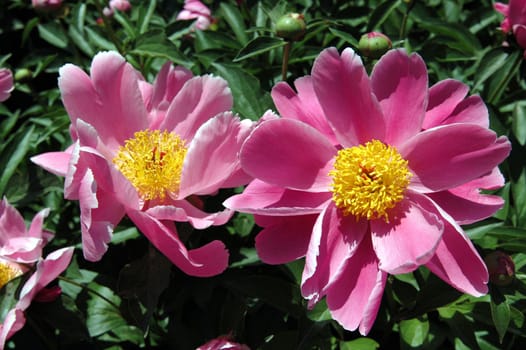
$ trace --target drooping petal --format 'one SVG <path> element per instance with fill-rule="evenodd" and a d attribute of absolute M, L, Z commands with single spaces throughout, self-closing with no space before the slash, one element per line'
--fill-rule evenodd
<path fill-rule="evenodd" d="M 132 137 L 135 131 L 142 130 L 147 127 L 147 114 L 137 82 L 139 78 L 138 72 L 133 69 L 120 55 L 114 52 L 101 52 L 94 57 L 91 68 L 91 78 L 79 68 L 71 64 L 67 64 L 60 69 L 59 86 L 62 98 L 73 125 L 75 125 L 77 119 L 81 119 L 93 126 L 96 130 L 103 143 L 111 149 L 116 149 L 128 139 Z M 116 129 L 114 125 L 120 125 Z"/>
<path fill-rule="evenodd" d="M 480 193 L 481 189 L 493 190 L 504 186 L 504 179 L 498 168 L 495 168 L 490 174 L 469 182 L 458 187 L 445 191 L 426 194 L 446 212 L 453 217 L 456 222 L 460 224 L 469 224 L 487 218 L 491 216 L 504 205 L 504 201 L 501 197 L 493 195 Z"/>
<path fill-rule="evenodd" d="M 333 284 L 327 293 L 327 304 L 333 318 L 339 322 L 345 329 L 353 331 L 359 328 L 361 335 L 367 335 L 371 329 L 377 315 L 380 305 L 387 278 L 387 273 L 378 268 L 378 261 L 376 257 L 369 238 L 365 238 L 361 242 L 354 255 L 346 262 L 344 270 L 339 278 Z"/>
<path fill-rule="evenodd" d="M 255 245 L 258 255 L 262 261 L 268 264 L 284 264 L 298 259 L 302 257 L 306 254 L 314 224 L 318 215 L 302 215 L 300 216 L 274 217 L 273 216 L 265 217 L 265 224 L 263 230 L 256 235 Z M 261 222 L 261 217 L 256 217 L 256 222 L 259 226 Z"/>
<path fill-rule="evenodd" d="M 206 121 L 223 112 L 230 110 L 232 106 L 232 97 L 226 81 L 221 78 L 208 75 L 195 77 L 187 81 L 172 101 L 164 119 L 159 128 L 163 130 L 173 131 L 178 135 L 189 142 L 194 136 L 197 131 Z"/>
<path fill-rule="evenodd" d="M 331 197 L 331 192 L 326 192 L 314 193 L 290 190 L 263 182 L 256 179 L 251 182 L 244 190 L 241 194 L 230 197 L 224 203 L 225 207 L 238 211 L 255 214 L 279 216 L 314 214 L 320 213 L 326 206 Z"/>
<path fill-rule="evenodd" d="M 26 236 L 26 228 L 24 220 L 20 213 L 11 205 L 10 205 L 5 197 L 0 202 L 0 247 L 8 244 L 11 239 L 18 237 L 22 237 Z"/>
<path fill-rule="evenodd" d="M 497 138 L 496 134 L 492 131 L 473 124 L 452 124 L 426 130 L 416 135 L 401 146 L 399 150 L 403 157 L 408 160 L 410 169 L 414 172 L 411 181 L 411 188 L 425 192 L 435 192 L 456 187 L 488 173 L 507 157 L 510 151 L 510 142 L 504 137 Z"/>
<path fill-rule="evenodd" d="M 363 143 L 372 139 L 382 140 L 385 135 L 385 121 L 376 98 L 372 93 L 369 78 L 360 58 L 352 49 L 348 48 L 343 51 L 341 57 L 335 48 L 327 48 L 319 55 L 313 66 L 312 73 L 313 85 L 320 104 L 339 141 L 343 146 L 348 147 Z"/>
<path fill-rule="evenodd" d="M 222 186 L 223 182 L 231 176 L 240 166 L 238 156 L 243 142 L 249 134 L 251 127 L 242 122 L 230 112 L 226 112 L 211 119 L 201 126 L 197 132 L 188 149 L 184 162 L 181 178 L 179 193 L 179 198 L 184 198 L 192 194 L 196 194 L 201 195 L 214 193 Z"/>
<path fill-rule="evenodd" d="M 306 256 L 305 266 L 302 277 L 301 291 L 303 296 L 309 300 L 309 305 L 313 305 L 325 294 L 327 289 L 339 278 L 349 258 L 355 254 L 357 248 L 365 235 L 368 228 L 368 224 L 366 220 L 357 220 L 353 215 L 343 216 L 339 210 L 334 204 L 330 204 L 319 216 L 314 226 Z"/>
<path fill-rule="evenodd" d="M 2 323 L 0 323 L 0 349 L 3 350 L 8 339 L 9 339 L 18 331 L 24 326 L 25 322 L 25 317 L 23 311 L 17 308 L 13 308 L 7 313 Z"/>
<path fill-rule="evenodd" d="M 488 289 L 487 285 L 489 277 L 487 268 L 477 251 L 460 226 L 458 226 L 453 219 L 437 206 L 437 213 L 442 216 L 445 224 L 444 233 L 432 259 L 425 264 L 430 270 L 447 283 L 464 293 L 470 294 L 474 296 L 479 296 L 487 293 Z"/>
<path fill-rule="evenodd" d="M 271 93 L 273 100 L 280 115 L 285 118 L 295 119 L 307 123 L 328 137 L 333 144 L 338 144 L 333 131 L 329 125 L 322 109 L 319 103 L 313 87 L 312 78 L 308 75 L 295 80 L 294 84 L 297 90 L 297 94 L 286 82 L 280 82 L 274 86 Z"/>
<path fill-rule="evenodd" d="M 241 150 L 241 165 L 248 174 L 265 182 L 292 189 L 305 190 L 313 192 L 327 192 L 331 180 L 328 174 L 332 167 L 333 157 L 336 153 L 336 149 L 326 137 L 307 124 L 291 119 L 278 119 L 267 121 L 258 126 L 247 139 Z"/>
<path fill-rule="evenodd" d="M 371 76 L 371 84 L 373 92 L 378 100 L 385 118 L 386 135 L 382 140 L 389 144 L 396 145 L 419 132 L 423 121 L 427 105 L 428 87 L 428 78 L 426 66 L 422 58 L 417 54 L 408 55 L 404 50 L 391 50 L 384 55 L 374 67 Z"/>
<path fill-rule="evenodd" d="M 141 231 L 157 249 L 163 253 L 167 258 L 184 272 L 191 276 L 206 277 L 217 275 L 225 270 L 228 265 L 228 254 L 223 243 L 219 241 L 213 241 L 199 248 L 188 251 L 179 238 L 172 222 L 162 222 L 154 218 L 145 212 L 135 211 L 129 211 L 128 215 Z"/>
<path fill-rule="evenodd" d="M 411 272 L 428 261 L 432 257 L 441 238 L 444 228 L 444 224 L 436 214 L 433 205 L 429 199 L 422 195 L 407 191 L 406 196 L 389 214 L 389 223 L 382 218 L 371 221 L 372 244 L 379 261 L 379 269 L 391 274 L 398 274 Z"/>

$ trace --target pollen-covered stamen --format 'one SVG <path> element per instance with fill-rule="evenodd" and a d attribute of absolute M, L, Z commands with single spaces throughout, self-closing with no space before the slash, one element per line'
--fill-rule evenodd
<path fill-rule="evenodd" d="M 21 270 L 5 262 L 0 261 L 0 289 L 4 286 L 10 281 L 14 279 L 22 274 Z"/>
<path fill-rule="evenodd" d="M 337 153 L 333 169 L 329 174 L 333 179 L 332 186 L 333 200 L 336 206 L 346 215 L 352 214 L 357 218 L 376 219 L 384 217 L 385 222 L 389 221 L 388 211 L 404 198 L 404 193 L 409 184 L 412 175 L 409 169 L 407 160 L 403 159 L 396 149 L 377 140 L 373 140 L 362 145 L 342 149 Z"/>
<path fill-rule="evenodd" d="M 178 136 L 167 131 L 151 130 L 143 130 L 135 133 L 133 138 L 126 140 L 124 146 L 121 146 L 113 161 L 116 167 L 133 185 L 144 200 L 164 199 L 167 193 L 177 194 L 179 188 L 181 175 L 184 159 L 186 155 L 187 149 L 183 140 Z"/>

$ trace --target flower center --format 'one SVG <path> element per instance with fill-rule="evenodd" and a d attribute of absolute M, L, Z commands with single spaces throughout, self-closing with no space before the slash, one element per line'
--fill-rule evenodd
<path fill-rule="evenodd" d="M 389 223 L 388 211 L 404 198 L 404 191 L 408 186 L 412 175 L 409 169 L 407 160 L 403 159 L 396 149 L 377 140 L 373 140 L 361 145 L 342 149 L 337 153 L 333 170 L 328 174 L 333 178 L 332 186 L 333 200 L 336 206 L 343 211 L 344 215 L 352 214 L 358 218 L 377 219 L 383 217 L 385 221 Z"/>
<path fill-rule="evenodd" d="M 5 262 L 0 262 L 0 288 L 4 287 L 8 282 L 21 275 L 22 271 L 16 268 Z"/>
<path fill-rule="evenodd" d="M 124 146 L 121 146 L 113 161 L 116 167 L 133 185 L 144 200 L 160 199 L 163 200 L 166 196 L 166 192 L 175 194 L 179 191 L 180 179 L 184 160 L 187 150 L 183 140 L 178 136 L 166 131 L 152 130 L 143 130 L 135 133 L 133 138 L 126 140 Z"/>

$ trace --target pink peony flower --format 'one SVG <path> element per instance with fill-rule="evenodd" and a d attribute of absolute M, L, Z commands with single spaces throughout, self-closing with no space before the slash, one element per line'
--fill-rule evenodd
<path fill-rule="evenodd" d="M 228 266 L 228 254 L 222 242 L 214 241 L 194 250 L 187 250 L 178 236 L 174 222 L 189 222 L 196 230 L 226 223 L 234 212 L 229 210 L 213 213 L 204 212 L 199 205 L 199 195 L 213 195 L 221 188 L 246 184 L 250 179 L 240 168 L 238 153 L 242 143 L 253 127 L 253 123 L 248 120 L 241 121 L 230 112 L 232 96 L 225 80 L 210 75 L 194 77 L 188 69 L 164 64 L 153 85 L 146 82 L 140 74 L 117 53 L 105 52 L 94 56 L 90 76 L 76 66 L 68 64 L 60 69 L 59 86 L 64 104 L 71 120 L 71 133 L 74 143 L 66 151 L 46 153 L 32 158 L 33 162 L 58 175 L 65 176 L 65 198 L 80 201 L 82 238 L 84 255 L 90 261 L 99 260 L 106 251 L 114 228 L 126 214 L 150 241 L 176 265 L 189 275 L 206 276 L 218 274 Z"/>
<path fill-rule="evenodd" d="M 199 0 L 185 0 L 184 8 L 177 16 L 176 20 L 187 20 L 196 19 L 194 24 L 197 29 L 201 30 L 205 30 L 209 28 L 212 23 L 213 23 L 214 19 L 211 15 L 210 9 Z"/>
<path fill-rule="evenodd" d="M 14 87 L 13 76 L 11 70 L 4 68 L 0 68 L 0 102 L 2 102 L 6 100 L 10 97 L 10 93 L 13 91 Z"/>
<path fill-rule="evenodd" d="M 45 287 L 67 268 L 74 252 L 72 247 L 63 248 L 49 254 L 46 258 L 42 260 L 42 249 L 52 235 L 42 229 L 43 219 L 48 215 L 48 209 L 39 212 L 34 218 L 28 230 L 26 230 L 23 218 L 4 198 L 0 203 L 0 288 L 4 287 L 7 283 L 25 273 L 32 273 L 24 284 L 21 290 L 19 298 L 14 307 L 0 321 L 0 350 L 4 349 L 5 343 L 12 335 L 22 328 L 25 322 L 24 312 L 30 305 L 33 299 L 40 293 L 46 291 Z"/>
<path fill-rule="evenodd" d="M 62 4 L 62 0 L 32 0 L 32 5 L 35 9 L 43 11 L 53 11 L 59 9 Z"/>
<path fill-rule="evenodd" d="M 128 0 L 111 0 L 109 1 L 109 5 L 108 7 L 104 7 L 103 12 L 103 13 L 106 17 L 110 17 L 113 16 L 115 10 L 121 11 L 122 12 L 126 12 L 130 10 L 132 6 Z"/>
<path fill-rule="evenodd" d="M 248 346 L 231 341 L 230 336 L 223 336 L 212 340 L 203 345 L 199 346 L 196 350 L 251 350 Z"/>
<path fill-rule="evenodd" d="M 501 23 L 501 30 L 505 33 L 513 33 L 518 44 L 522 48 L 526 50 L 526 0 L 510 0 L 508 5 L 501 3 L 495 3 L 494 6 L 496 11 L 504 15 L 504 19 Z"/>
<path fill-rule="evenodd" d="M 243 169 L 255 178 L 241 194 L 230 198 L 224 203 L 226 207 L 255 214 L 256 222 L 264 228 L 256 238 L 256 248 L 262 260 L 269 263 L 282 263 L 306 256 L 301 289 L 311 307 L 325 296 L 332 316 L 348 330 L 358 330 L 365 335 L 370 331 L 377 314 L 388 274 L 410 273 L 423 264 L 457 290 L 477 296 L 487 292 L 488 271 L 476 250 L 458 223 L 472 222 L 493 214 L 502 204 L 502 200 L 478 193 L 479 188 L 493 188 L 502 184 L 502 177 L 496 167 L 510 152 L 510 142 L 504 137 L 499 137 L 487 127 L 488 113 L 478 96 L 465 98 L 468 89 L 458 81 L 446 80 L 428 89 L 427 68 L 418 54 L 407 55 L 403 50 L 393 50 L 382 56 L 368 77 L 361 60 L 350 48 L 340 55 L 334 47 L 323 51 L 315 61 L 311 75 L 295 81 L 297 93 L 284 83 L 277 84 L 271 94 L 282 118 L 262 122 L 245 141 L 240 156 Z"/>

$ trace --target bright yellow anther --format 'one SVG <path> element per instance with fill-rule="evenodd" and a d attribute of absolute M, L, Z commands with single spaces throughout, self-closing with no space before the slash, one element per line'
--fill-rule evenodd
<path fill-rule="evenodd" d="M 179 189 L 181 175 L 184 159 L 186 155 L 187 149 L 183 140 L 178 136 L 167 131 L 151 130 L 140 131 L 135 133 L 133 138 L 126 140 L 125 145 L 121 146 L 113 161 L 116 167 L 133 185 L 144 200 L 164 199 L 168 193 L 176 195 Z"/>
<path fill-rule="evenodd" d="M 343 211 L 344 216 L 351 214 L 358 218 L 375 219 L 382 218 L 389 223 L 388 211 L 404 198 L 404 193 L 409 184 L 412 175 L 409 169 L 407 160 L 403 159 L 396 149 L 377 140 L 373 140 L 361 145 L 342 149 L 337 153 L 333 170 L 329 174 L 333 179 L 332 186 L 333 200 L 336 206 Z"/>
<path fill-rule="evenodd" d="M 16 268 L 5 262 L 0 261 L 0 289 L 4 286 L 10 281 L 19 276 L 23 273 L 21 270 Z"/>

